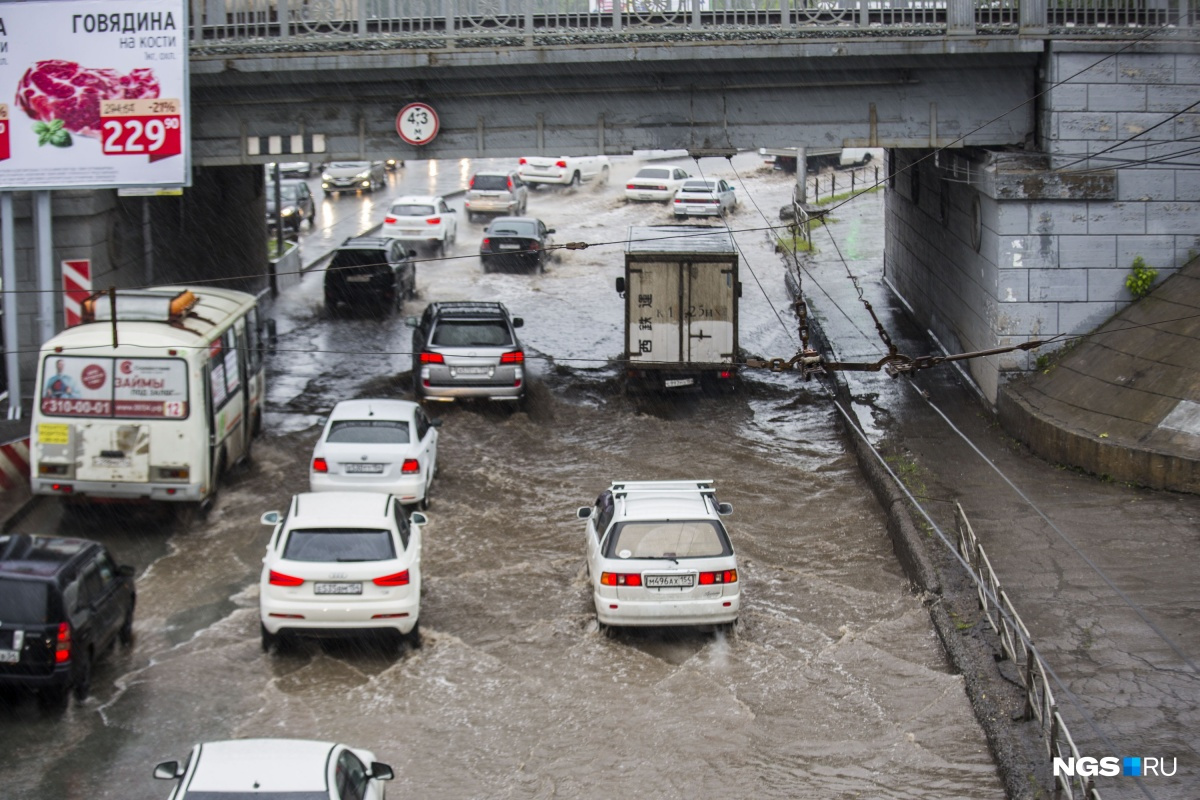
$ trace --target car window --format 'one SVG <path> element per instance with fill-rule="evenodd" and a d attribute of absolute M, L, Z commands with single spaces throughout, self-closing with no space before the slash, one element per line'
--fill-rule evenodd
<path fill-rule="evenodd" d="M 636 176 L 637 178 L 658 179 L 667 179 L 670 175 L 670 170 L 662 168 L 646 168 L 639 171 Z"/>
<path fill-rule="evenodd" d="M 441 213 L 449 213 L 450 209 L 445 201 L 439 201 L 438 208 Z"/>
<path fill-rule="evenodd" d="M 596 502 L 596 506 L 598 513 L 596 524 L 596 533 L 597 537 L 602 538 L 608 527 L 614 514 L 615 508 L 614 500 L 610 491 L 605 491 L 598 498 Z"/>
<path fill-rule="evenodd" d="M 475 190 L 496 191 L 504 191 L 509 189 L 509 178 L 502 175 L 476 175 L 472 181 L 471 188 Z"/>
<path fill-rule="evenodd" d="M 338 268 L 361 267 L 386 264 L 384 253 L 378 250 L 340 250 L 335 252 L 334 256 L 331 262 L 331 267 Z"/>
<path fill-rule="evenodd" d="M 367 786 L 366 766 L 349 750 L 343 750 L 338 759 L 335 769 L 335 782 L 340 800 L 363 800 Z"/>
<path fill-rule="evenodd" d="M 689 180 L 683 185 L 683 189 L 690 191 L 711 191 L 714 185 L 712 182 L 703 180 Z"/>
<path fill-rule="evenodd" d="M 411 442 L 408 422 L 397 420 L 339 420 L 331 423 L 326 439 L 330 443 L 361 444 L 406 444 Z"/>
<path fill-rule="evenodd" d="M 612 558 L 672 559 L 721 556 L 731 554 L 723 529 L 716 523 L 710 520 L 685 520 L 681 521 L 633 521 L 620 523 L 609 538 L 606 556 Z"/>
<path fill-rule="evenodd" d="M 422 409 L 418 408 L 415 413 L 416 437 L 418 441 L 423 441 L 430 428 L 429 420 Z"/>
<path fill-rule="evenodd" d="M 114 581 L 116 577 L 116 570 L 111 559 L 107 553 L 102 553 L 97 558 L 96 563 L 99 574 L 102 581 L 106 586 Z"/>
<path fill-rule="evenodd" d="M 85 603 L 94 603 L 100 600 L 105 594 L 106 587 L 96 567 L 93 563 L 87 567 L 84 573 L 83 579 L 84 595 L 83 599 Z"/>
<path fill-rule="evenodd" d="M 513 344 L 508 329 L 502 322 L 482 320 L 442 320 L 433 331 L 432 344 L 438 346 L 458 347 L 475 346 L 507 346 Z"/>
<path fill-rule="evenodd" d="M 681 169 L 675 169 L 674 172 L 674 178 L 677 180 L 684 180 L 690 177 L 687 172 Z"/>
<path fill-rule="evenodd" d="M 502 236 L 506 235 L 532 238 L 536 238 L 537 234 L 537 229 L 534 223 L 528 222 L 506 221 L 505 222 L 497 223 L 487 232 L 491 235 Z"/>
<path fill-rule="evenodd" d="M 403 549 L 407 550 L 410 536 L 410 531 L 408 522 L 403 505 L 396 500 L 393 504 L 393 513 Z"/>
<path fill-rule="evenodd" d="M 282 557 L 288 560 L 307 562 L 359 562 L 389 560 L 396 557 L 391 531 L 378 529 L 335 528 L 331 529 L 295 529 L 288 533 Z"/>
<path fill-rule="evenodd" d="M 49 620 L 49 596 L 47 584 L 43 582 L 7 579 L 0 581 L 0 618 L 6 625 L 19 624 L 43 624 Z"/>
<path fill-rule="evenodd" d="M 407 204 L 396 204 L 391 207 L 390 213 L 399 216 L 428 216 L 435 213 L 434 207 L 429 205 Z"/>

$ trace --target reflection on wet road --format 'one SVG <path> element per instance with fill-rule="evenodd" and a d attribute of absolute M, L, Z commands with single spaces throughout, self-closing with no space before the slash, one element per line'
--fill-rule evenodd
<path fill-rule="evenodd" d="M 418 269 L 419 300 L 403 310 L 414 315 L 430 299 L 500 299 L 527 322 L 522 331 L 536 378 L 525 412 L 481 406 L 433 407 L 444 423 L 424 555 L 423 648 L 400 652 L 355 643 L 303 644 L 266 656 L 258 642 L 257 575 L 267 534 L 258 517 L 308 486 L 306 468 L 319 417 L 341 398 L 409 395 L 410 334 L 401 317 L 326 320 L 321 310 L 319 281 L 312 275 L 277 306 L 280 351 L 271 362 L 268 429 L 250 469 L 232 478 L 207 521 L 186 529 L 169 518 L 120 510 L 78 522 L 47 505 L 23 525 L 101 538 L 140 570 L 136 645 L 103 663 L 91 699 L 52 719 L 21 697 L 0 708 L 0 784 L 6 797 L 148 798 L 165 796 L 170 787 L 149 777 L 155 762 L 183 756 L 195 741 L 251 736 L 286 736 L 344 741 L 371 748 L 398 773 L 389 793 L 398 797 L 603 797 L 635 793 L 666 797 L 950 798 L 1003 796 L 990 756 L 957 676 L 950 673 L 920 598 L 909 593 L 884 531 L 884 521 L 843 447 L 819 388 L 776 377 L 750 375 L 740 392 L 722 397 L 626 398 L 616 384 L 621 307 L 612 285 L 622 263 L 619 246 L 563 254 L 545 275 L 483 274 L 475 257 L 425 262 Z M 706 631 L 643 630 L 606 637 L 596 630 L 583 568 L 583 527 L 573 513 L 614 479 L 715 478 L 720 498 L 736 507 L 728 522 L 745 583 L 742 621 L 732 637 Z M 558 229 L 557 241 L 613 242 L 629 223 L 670 215 L 665 206 L 624 205 L 619 173 L 610 188 L 534 193 L 529 210 Z M 765 298 L 745 275 L 743 346 L 775 356 L 793 344 Z M 787 305 L 777 257 L 759 232 L 738 239 L 776 308 Z M 482 226 L 463 224 L 453 256 L 475 253 Z M 744 206 L 731 223 L 760 226 Z M 774 186 L 786 177 L 755 172 L 753 180 Z"/>

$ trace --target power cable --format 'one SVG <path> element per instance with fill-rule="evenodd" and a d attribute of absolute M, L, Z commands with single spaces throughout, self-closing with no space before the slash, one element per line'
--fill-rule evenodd
<path fill-rule="evenodd" d="M 1168 123 L 1173 121 L 1178 117 L 1190 111 L 1200 105 L 1200 101 L 1196 101 L 1184 109 L 1174 113 L 1157 123 L 1137 133 L 1132 136 L 1120 141 L 1109 147 L 1099 151 L 1094 155 L 1101 155 L 1112 150 L 1121 145 L 1130 144 L 1136 139 Z M 1062 172 L 1067 171 L 1075 164 L 1089 160 L 1092 156 L 1086 156 L 1058 167 L 1056 171 Z"/>

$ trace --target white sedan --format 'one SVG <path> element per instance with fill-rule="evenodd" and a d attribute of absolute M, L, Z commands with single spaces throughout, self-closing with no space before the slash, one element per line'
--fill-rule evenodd
<path fill-rule="evenodd" d="M 738 617 L 741 596 L 736 557 L 720 517 L 733 511 L 728 503 L 717 503 L 711 481 L 615 481 L 592 505 L 578 508 L 578 517 L 587 520 L 586 535 L 587 567 L 598 624 L 606 626 L 732 625 Z"/>
<path fill-rule="evenodd" d="M 280 636 L 328 637 L 382 632 L 408 638 L 414 647 L 420 645 L 419 622 L 421 585 L 421 527 L 428 520 L 418 511 L 407 517 L 401 504 L 388 494 L 329 492 L 295 495 L 286 516 L 275 510 L 262 515 L 261 522 L 274 528 L 264 556 L 260 580 L 260 609 L 262 648 L 267 652 Z"/>
<path fill-rule="evenodd" d="M 407 243 L 431 245 L 439 252 L 444 254 L 446 247 L 454 243 L 457 237 L 457 213 L 447 203 L 443 196 L 404 196 L 392 201 L 380 232 L 381 236 L 398 239 Z"/>
<path fill-rule="evenodd" d="M 724 179 L 688 179 L 676 193 L 673 202 L 674 215 L 678 217 L 695 216 L 723 216 L 735 209 L 738 203 L 734 188 Z"/>
<path fill-rule="evenodd" d="M 389 493 L 405 504 L 419 504 L 423 510 L 429 509 L 431 484 L 437 471 L 438 429 L 442 421 L 429 418 L 418 404 L 407 401 L 384 399 L 363 399 L 340 402 L 334 407 L 315 446 L 310 466 L 310 491 L 364 491 Z"/>
<path fill-rule="evenodd" d="M 153 775 L 157 779 L 178 781 L 170 800 L 229 798 L 253 798 L 264 800 L 336 800 L 384 800 L 384 782 L 394 779 L 394 771 L 389 765 L 378 762 L 372 752 L 334 743 L 289 739 L 245 739 L 196 744 L 185 762 L 167 761 L 156 765 Z"/>
<path fill-rule="evenodd" d="M 671 200 L 675 194 L 691 176 L 683 169 L 676 167 L 644 167 L 631 179 L 627 182 L 625 189 L 626 200 L 652 201 L 665 202 Z"/>

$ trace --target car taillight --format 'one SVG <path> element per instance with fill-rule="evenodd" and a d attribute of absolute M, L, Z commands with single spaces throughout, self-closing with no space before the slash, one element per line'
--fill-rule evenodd
<path fill-rule="evenodd" d="M 490 250 L 490 238 L 484 238 L 481 243 L 481 250 Z"/>
<path fill-rule="evenodd" d="M 700 585 L 725 584 L 737 582 L 738 579 L 736 570 L 725 570 L 727 571 L 707 572 L 700 572 L 698 581 Z"/>
<path fill-rule="evenodd" d="M 513 188 L 513 184 L 511 178 L 510 178 L 508 179 L 507 180 L 507 189 L 511 192 Z"/>
<path fill-rule="evenodd" d="M 393 216 L 385 217 L 385 224 L 396 224 L 397 218 Z"/>
<path fill-rule="evenodd" d="M 374 579 L 373 584 L 380 586 L 399 586 L 408 585 L 410 582 L 408 569 L 394 574 Z"/>
<path fill-rule="evenodd" d="M 420 467 L 418 459 L 404 459 L 402 466 L 402 474 L 416 474 L 420 472 Z"/>
<path fill-rule="evenodd" d="M 733 372 L 728 370 L 723 370 L 718 373 L 718 379 L 729 379 L 733 377 Z"/>
<path fill-rule="evenodd" d="M 441 223 L 441 217 L 434 217 L 426 219 L 427 224 L 435 225 Z"/>
<path fill-rule="evenodd" d="M 469 184 L 469 188 L 473 188 L 474 187 L 475 179 L 475 175 L 470 178 Z"/>
<path fill-rule="evenodd" d="M 524 165 L 528 163 L 526 158 L 520 158 L 519 161 L 519 165 Z"/>
<path fill-rule="evenodd" d="M 567 166 L 567 163 L 563 160 L 559 160 L 555 162 L 555 166 L 560 168 L 564 168 L 564 170 Z"/>
<path fill-rule="evenodd" d="M 502 354 L 500 360 L 500 364 L 518 364 L 524 362 L 524 353 L 520 349 Z"/>
<path fill-rule="evenodd" d="M 659 186 L 652 187 L 656 190 L 662 191 L 666 191 L 668 188 L 667 186 L 659 185 Z"/>
<path fill-rule="evenodd" d="M 637 188 L 635 184 L 627 184 L 625 188 L 628 190 L 633 190 Z"/>
<path fill-rule="evenodd" d="M 681 198 L 677 197 L 674 198 L 674 203 L 676 204 L 680 204 L 684 201 Z"/>
<path fill-rule="evenodd" d="M 61 622 L 58 628 L 55 650 L 55 664 L 61 664 L 69 661 L 71 657 L 71 630 L 68 622 Z"/>
<path fill-rule="evenodd" d="M 326 458 L 314 458 L 312 464 L 312 471 L 318 473 L 328 473 L 328 466 Z"/>
<path fill-rule="evenodd" d="M 640 574 L 627 574 L 603 572 L 602 571 L 600 581 L 602 585 L 611 586 L 642 586 L 642 579 Z"/>
<path fill-rule="evenodd" d="M 419 362 L 425 364 L 432 364 L 430 363 L 442 364 L 446 363 L 442 354 L 429 352 L 423 352 L 419 354 Z"/>
<path fill-rule="evenodd" d="M 291 576 L 274 571 L 269 571 L 269 584 L 277 586 L 292 587 L 300 586 L 304 583 L 304 579 Z"/>

